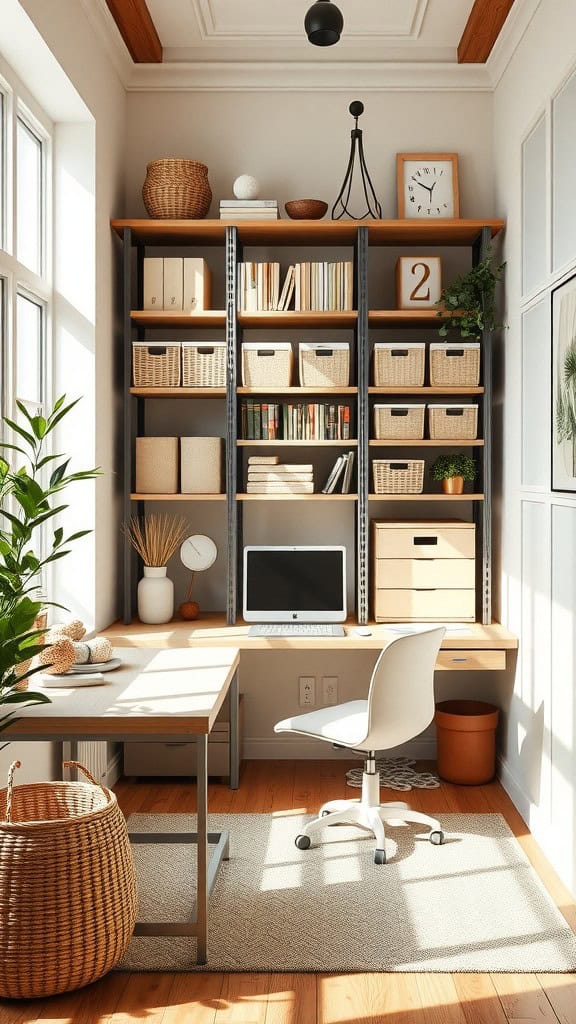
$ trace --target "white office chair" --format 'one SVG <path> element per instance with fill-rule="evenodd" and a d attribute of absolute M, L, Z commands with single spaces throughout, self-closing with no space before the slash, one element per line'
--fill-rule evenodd
<path fill-rule="evenodd" d="M 434 715 L 433 677 L 435 664 L 445 630 L 442 626 L 394 638 L 380 653 L 372 674 L 367 700 L 356 700 L 340 705 L 326 707 L 279 722 L 275 727 L 275 733 L 290 732 L 328 741 L 334 745 L 359 751 L 365 755 L 361 800 L 331 800 L 321 807 L 318 817 L 307 824 L 302 834 L 297 836 L 295 842 L 298 848 L 304 850 L 310 848 L 312 836 L 327 825 L 350 824 L 371 832 L 376 836 L 375 864 L 385 864 L 384 821 L 413 822 L 427 825 L 431 830 L 429 838 L 434 845 L 443 844 L 444 836 L 439 821 L 425 814 L 411 810 L 407 804 L 399 802 L 381 804 L 379 778 L 375 765 L 376 751 L 390 749 L 415 737 L 429 725 Z"/>

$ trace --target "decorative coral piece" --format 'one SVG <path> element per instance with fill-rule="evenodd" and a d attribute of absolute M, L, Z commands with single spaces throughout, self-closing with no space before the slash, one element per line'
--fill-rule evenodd
<path fill-rule="evenodd" d="M 66 674 L 75 663 L 75 652 L 73 644 L 68 638 L 61 638 L 38 654 L 39 664 L 45 666 L 45 671 L 49 674 Z"/>
<path fill-rule="evenodd" d="M 56 623 L 51 626 L 49 632 L 49 638 L 65 637 L 73 641 L 81 641 L 87 631 L 81 620 L 70 620 L 72 621 Z"/>
<path fill-rule="evenodd" d="M 87 642 L 90 652 L 90 661 L 93 663 L 103 663 L 108 661 L 112 658 L 113 650 L 111 642 L 106 637 L 97 637 Z"/>

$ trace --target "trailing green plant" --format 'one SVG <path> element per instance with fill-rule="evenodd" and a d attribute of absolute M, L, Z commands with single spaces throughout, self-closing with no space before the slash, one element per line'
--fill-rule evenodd
<path fill-rule="evenodd" d="M 439 330 L 440 337 L 446 337 L 451 329 L 457 330 L 463 338 L 481 339 L 483 330 L 494 330 L 502 326 L 496 322 L 495 297 L 496 284 L 501 278 L 505 264 L 493 267 L 493 255 L 491 250 L 487 256 L 468 272 L 459 276 L 442 289 L 438 307 L 438 316 L 443 317 L 443 322 Z"/>
<path fill-rule="evenodd" d="M 576 338 L 567 347 L 564 357 L 562 378 L 559 382 L 558 394 L 556 408 L 556 423 L 557 439 L 559 443 L 576 440 Z"/>
<path fill-rule="evenodd" d="M 61 494 L 71 483 L 93 479 L 100 473 L 97 469 L 68 472 L 70 458 L 47 451 L 48 440 L 57 425 L 76 404 L 77 400 L 65 405 L 66 396 L 60 396 L 48 416 L 32 415 L 23 403 L 16 402 L 24 423 L 4 417 L 3 422 L 15 434 L 15 444 L 0 440 L 0 449 L 9 453 L 8 458 L 0 457 L 0 705 L 13 705 L 7 715 L 0 716 L 0 730 L 6 727 L 23 704 L 42 703 L 49 701 L 44 694 L 17 690 L 20 685 L 40 670 L 24 664 L 44 649 L 42 630 L 35 627 L 35 621 L 43 606 L 55 603 L 42 601 L 39 591 L 41 574 L 44 567 L 70 553 L 69 545 L 92 531 L 77 531 L 65 537 L 63 527 L 52 524 L 52 537 L 45 536 L 45 551 L 38 546 L 39 530 L 64 512 L 69 506 L 60 500 Z M 13 465 L 20 458 L 24 463 L 19 466 Z"/>
<path fill-rule="evenodd" d="M 476 474 L 476 461 L 472 458 L 464 453 L 453 453 L 444 453 L 437 457 L 430 470 L 433 479 L 437 481 L 458 476 L 462 476 L 465 481 L 474 481 Z"/>

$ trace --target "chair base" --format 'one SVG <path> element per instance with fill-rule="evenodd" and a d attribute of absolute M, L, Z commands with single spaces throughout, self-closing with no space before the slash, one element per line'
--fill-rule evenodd
<path fill-rule="evenodd" d="M 301 849 L 309 848 L 313 836 L 326 826 L 343 824 L 352 825 L 373 834 L 376 840 L 375 856 L 375 864 L 385 863 L 385 837 L 384 822 L 390 822 L 423 824 L 431 829 L 429 839 L 435 845 L 443 844 L 444 836 L 439 821 L 431 816 L 412 810 L 405 802 L 380 803 L 380 778 L 378 772 L 364 770 L 362 785 L 362 797 L 358 799 L 329 801 L 321 807 L 318 817 L 306 825 L 302 834 L 296 838 L 296 846 Z M 368 765 L 372 767 L 375 759 L 369 758 Z"/>

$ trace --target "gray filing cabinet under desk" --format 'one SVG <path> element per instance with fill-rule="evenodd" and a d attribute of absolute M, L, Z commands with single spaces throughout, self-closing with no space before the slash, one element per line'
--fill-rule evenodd
<path fill-rule="evenodd" d="M 124 776 L 195 777 L 195 752 L 196 742 L 194 738 L 189 742 L 124 742 Z M 227 698 L 221 709 L 208 739 L 208 775 L 229 777 L 229 745 L 230 741 L 229 702 Z M 242 763 L 243 709 L 243 694 L 239 695 L 239 756 Z"/>

